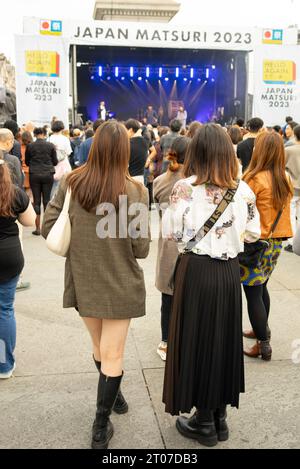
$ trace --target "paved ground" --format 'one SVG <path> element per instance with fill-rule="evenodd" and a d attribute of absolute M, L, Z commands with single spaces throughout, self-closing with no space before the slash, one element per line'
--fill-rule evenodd
<path fill-rule="evenodd" d="M 23 237 L 27 262 L 24 278 L 32 283 L 32 290 L 18 294 L 16 305 L 18 327 L 17 368 L 14 378 L 0 384 L 0 448 L 89 448 L 91 424 L 94 416 L 97 373 L 92 362 L 89 338 L 76 312 L 62 309 L 63 275 L 64 261 L 48 252 L 42 239 L 35 239 L 28 229 Z M 246 360 L 247 393 L 241 397 L 241 410 L 229 409 L 230 440 L 216 448 L 300 448 L 300 365 L 292 362 L 292 343 L 300 337 L 300 259 L 293 255 L 284 253 L 270 285 L 272 302 L 271 323 L 273 338 L 274 360 L 270 363 L 264 363 L 260 360 Z M 160 296 L 154 286 L 154 277 L 157 242 L 153 241 L 149 258 L 141 263 L 144 267 L 148 293 L 146 318 L 132 321 L 127 347 L 123 390 L 131 409 L 126 416 L 112 416 L 116 432 L 109 448 L 182 449 L 199 449 L 199 445 L 180 436 L 174 426 L 174 419 L 165 414 L 161 400 L 164 365 L 156 354 L 156 347 L 160 339 Z M 245 326 L 249 323 L 245 315 Z"/>

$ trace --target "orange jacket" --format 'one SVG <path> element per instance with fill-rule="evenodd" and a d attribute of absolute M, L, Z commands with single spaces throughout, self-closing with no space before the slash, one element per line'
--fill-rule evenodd
<path fill-rule="evenodd" d="M 276 219 L 278 212 L 273 206 L 272 187 L 272 177 L 270 171 L 263 171 L 256 175 L 253 179 L 248 182 L 248 184 L 255 194 L 257 199 L 256 202 L 257 207 L 260 214 L 261 226 L 261 239 L 270 239 L 271 229 Z M 280 220 L 271 238 L 289 238 L 293 237 L 293 233 L 291 221 L 290 206 L 292 195 L 291 195 L 286 203 Z"/>

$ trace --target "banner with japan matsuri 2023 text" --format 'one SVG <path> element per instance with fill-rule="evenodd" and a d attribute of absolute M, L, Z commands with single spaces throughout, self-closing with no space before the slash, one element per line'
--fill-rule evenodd
<path fill-rule="evenodd" d="M 37 125 L 50 123 L 54 116 L 63 121 L 66 127 L 68 127 L 69 82 L 69 43 L 65 38 L 46 36 L 16 36 L 15 40 L 16 50 L 16 74 L 17 96 L 17 117 L 19 125 L 32 121 Z"/>
<path fill-rule="evenodd" d="M 280 46 L 274 45 L 263 45 L 256 48 L 254 52 L 255 56 L 254 77 L 254 115 L 263 119 L 266 126 L 283 125 L 287 116 L 291 116 L 295 121 L 300 123 L 300 47 L 295 45 L 284 45 Z"/>

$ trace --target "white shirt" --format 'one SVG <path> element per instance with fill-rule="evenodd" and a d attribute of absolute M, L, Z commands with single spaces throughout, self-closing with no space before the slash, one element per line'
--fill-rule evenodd
<path fill-rule="evenodd" d="M 244 251 L 244 241 L 251 242 L 257 241 L 261 234 L 259 213 L 256 207 L 256 197 L 250 188 L 245 182 L 241 181 L 234 198 L 209 233 L 199 242 L 193 250 L 196 255 L 207 255 L 213 258 L 224 260 L 237 257 L 239 253 Z M 193 239 L 213 213 L 222 200 L 225 190 L 210 184 L 198 186 L 191 185 L 196 181 L 196 176 L 176 182 L 170 200 L 170 204 L 163 217 L 163 237 L 174 240 L 178 243 L 179 251 L 183 252 L 189 241 Z"/>
<path fill-rule="evenodd" d="M 58 161 L 61 161 L 68 157 L 72 153 L 72 149 L 70 141 L 67 137 L 61 134 L 52 134 L 49 139 L 50 143 L 54 144 L 56 148 Z"/>

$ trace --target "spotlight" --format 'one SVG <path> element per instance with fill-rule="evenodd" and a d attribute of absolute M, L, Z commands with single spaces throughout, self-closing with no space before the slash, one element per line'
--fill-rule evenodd
<path fill-rule="evenodd" d="M 91 77 L 91 80 L 95 80 L 95 76 L 93 74 Z"/>
<path fill-rule="evenodd" d="M 146 67 L 146 77 L 149 78 L 150 76 L 150 68 L 148 67 Z"/>
<path fill-rule="evenodd" d="M 210 70 L 208 67 L 206 70 L 206 78 L 208 79 L 210 76 Z"/>
<path fill-rule="evenodd" d="M 104 67 L 100 66 L 99 65 L 98 72 L 99 77 L 102 77 L 103 73 L 103 68 Z"/>
<path fill-rule="evenodd" d="M 134 75 L 134 67 L 131 66 L 130 69 L 130 77 L 133 77 Z"/>
<path fill-rule="evenodd" d="M 194 78 L 194 68 L 191 68 L 190 71 L 190 78 Z"/>
<path fill-rule="evenodd" d="M 212 82 L 213 82 L 214 84 L 215 80 L 213 77 L 211 81 Z"/>
<path fill-rule="evenodd" d="M 124 81 L 125 79 L 124 75 L 123 77 L 122 75 L 121 80 Z"/>
<path fill-rule="evenodd" d="M 200 82 L 201 82 L 201 79 L 199 77 L 197 81 Z"/>
<path fill-rule="evenodd" d="M 142 77 L 140 75 L 138 78 L 138 81 L 142 81 Z"/>
<path fill-rule="evenodd" d="M 214 65 L 212 65 L 212 69 L 215 70 L 216 68 L 216 66 Z"/>
<path fill-rule="evenodd" d="M 115 77 L 119 77 L 119 67 L 115 67 Z"/>
<path fill-rule="evenodd" d="M 189 80 L 185 77 L 184 80 L 186 82 Z"/>
<path fill-rule="evenodd" d="M 111 79 L 110 75 L 109 77 L 108 75 L 107 80 L 110 81 Z"/>
<path fill-rule="evenodd" d="M 162 67 L 160 67 L 159 70 L 159 78 L 161 78 L 163 73 L 162 71 Z"/>
<path fill-rule="evenodd" d="M 77 67 L 81 67 L 82 63 L 81 65 L 81 62 L 77 62 Z"/>
<path fill-rule="evenodd" d="M 165 81 L 168 82 L 169 80 L 169 78 L 167 77 L 165 77 Z"/>
<path fill-rule="evenodd" d="M 177 79 L 179 76 L 179 67 L 176 67 L 175 71 L 175 75 Z"/>

